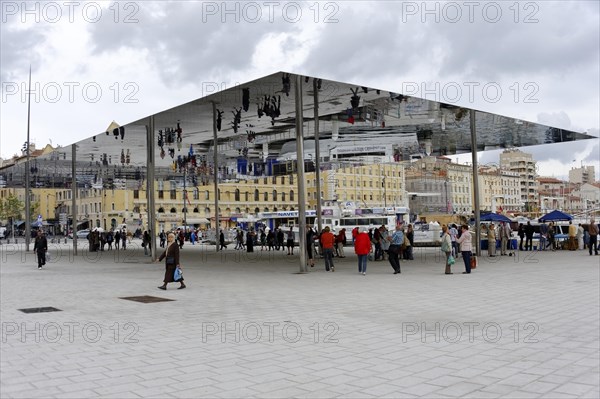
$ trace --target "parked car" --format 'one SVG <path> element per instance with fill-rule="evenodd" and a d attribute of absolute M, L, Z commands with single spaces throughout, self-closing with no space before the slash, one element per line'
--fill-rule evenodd
<path fill-rule="evenodd" d="M 90 231 L 89 229 L 83 229 L 85 230 L 81 230 L 77 231 L 77 238 L 80 239 L 87 239 L 88 235 L 89 235 Z M 68 237 L 72 239 L 73 238 L 73 234 L 71 233 L 69 233 Z"/>

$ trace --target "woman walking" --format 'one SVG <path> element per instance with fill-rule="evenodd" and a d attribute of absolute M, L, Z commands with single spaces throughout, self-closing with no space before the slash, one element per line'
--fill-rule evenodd
<path fill-rule="evenodd" d="M 446 257 L 445 264 L 445 274 L 453 274 L 451 271 L 450 257 L 452 253 L 452 238 L 446 225 L 442 226 L 443 237 L 442 235 L 441 251 L 445 253 Z"/>
<path fill-rule="evenodd" d="M 462 235 L 456 240 L 460 244 L 460 248 L 464 262 L 465 266 L 465 272 L 462 274 L 471 274 L 471 258 L 472 244 L 471 235 L 466 224 L 461 225 Z"/>
<path fill-rule="evenodd" d="M 176 281 L 175 281 L 174 276 L 175 271 L 178 267 L 180 270 L 179 247 L 175 241 L 175 237 L 174 233 L 169 232 L 167 236 L 167 247 L 157 260 L 159 262 L 165 259 L 165 274 L 163 284 L 164 285 L 157 287 L 162 290 L 167 290 L 167 283 L 173 282 L 180 282 L 180 287 L 177 289 L 182 289 L 187 288 L 183 281 L 183 277 Z"/>
<path fill-rule="evenodd" d="M 366 228 L 363 229 L 356 237 L 354 244 L 355 253 L 357 254 L 358 258 L 358 270 L 359 274 L 366 275 L 367 264 L 367 260 L 368 256 L 371 251 L 371 241 L 367 232 Z"/>

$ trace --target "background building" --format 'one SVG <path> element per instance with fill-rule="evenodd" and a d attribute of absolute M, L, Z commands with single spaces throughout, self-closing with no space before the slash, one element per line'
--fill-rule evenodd
<path fill-rule="evenodd" d="M 572 168 L 569 172 L 569 182 L 572 183 L 578 184 L 593 183 L 595 180 L 595 169 L 593 165 L 591 166 L 583 166 L 579 168 Z"/>
<path fill-rule="evenodd" d="M 524 207 L 524 212 L 535 212 L 538 208 L 538 200 L 536 179 L 537 175 L 536 162 L 533 158 L 532 154 L 522 152 L 518 149 L 508 149 L 500 153 L 500 168 L 518 173 L 520 180 L 520 200 Z"/>

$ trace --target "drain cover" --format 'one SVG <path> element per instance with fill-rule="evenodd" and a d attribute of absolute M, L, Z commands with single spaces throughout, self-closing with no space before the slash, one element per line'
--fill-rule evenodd
<path fill-rule="evenodd" d="M 122 297 L 119 298 L 122 299 L 127 300 L 144 303 L 153 303 L 158 302 L 173 301 L 175 300 L 170 299 L 157 297 L 153 296 L 149 296 L 144 296 Z"/>
<path fill-rule="evenodd" d="M 33 308 L 19 309 L 18 310 L 25 313 L 38 313 L 51 312 L 60 311 L 62 310 L 52 307 L 35 307 L 37 308 Z"/>

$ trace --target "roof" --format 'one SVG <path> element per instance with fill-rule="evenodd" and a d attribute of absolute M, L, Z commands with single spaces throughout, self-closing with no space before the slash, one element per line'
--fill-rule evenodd
<path fill-rule="evenodd" d="M 321 151 L 358 142 L 365 146 L 374 145 L 392 146 L 399 151 L 401 160 L 410 160 L 410 155 L 426 151 L 434 157 L 471 152 L 469 111 L 474 111 L 477 135 L 477 150 L 482 152 L 486 148 L 509 148 L 590 139 L 594 137 L 585 134 L 462 107 L 399 94 L 392 88 L 368 88 L 355 83 L 340 82 L 282 72 L 272 74 L 156 113 L 123 125 L 114 131 L 100 129 L 77 143 L 77 159 L 78 169 L 103 177 L 105 182 L 114 177 L 116 168 L 126 179 L 138 180 L 147 166 L 147 133 L 152 117 L 154 124 L 154 161 L 157 179 L 169 180 L 184 175 L 179 162 L 192 156 L 198 160 L 198 175 L 206 175 L 212 164 L 215 144 L 217 148 L 219 165 L 234 165 L 239 158 L 245 162 L 260 164 L 283 162 L 281 150 L 285 143 L 295 142 L 296 116 L 295 86 L 298 80 L 302 100 L 304 140 L 314 140 L 314 97 L 318 95 L 319 132 L 322 143 Z M 51 170 L 58 176 L 70 176 L 71 146 L 58 149 L 59 155 L 48 154 L 38 158 L 38 169 Z M 215 143 L 213 128 L 218 125 Z M 174 133 L 167 141 L 169 130 Z"/>

